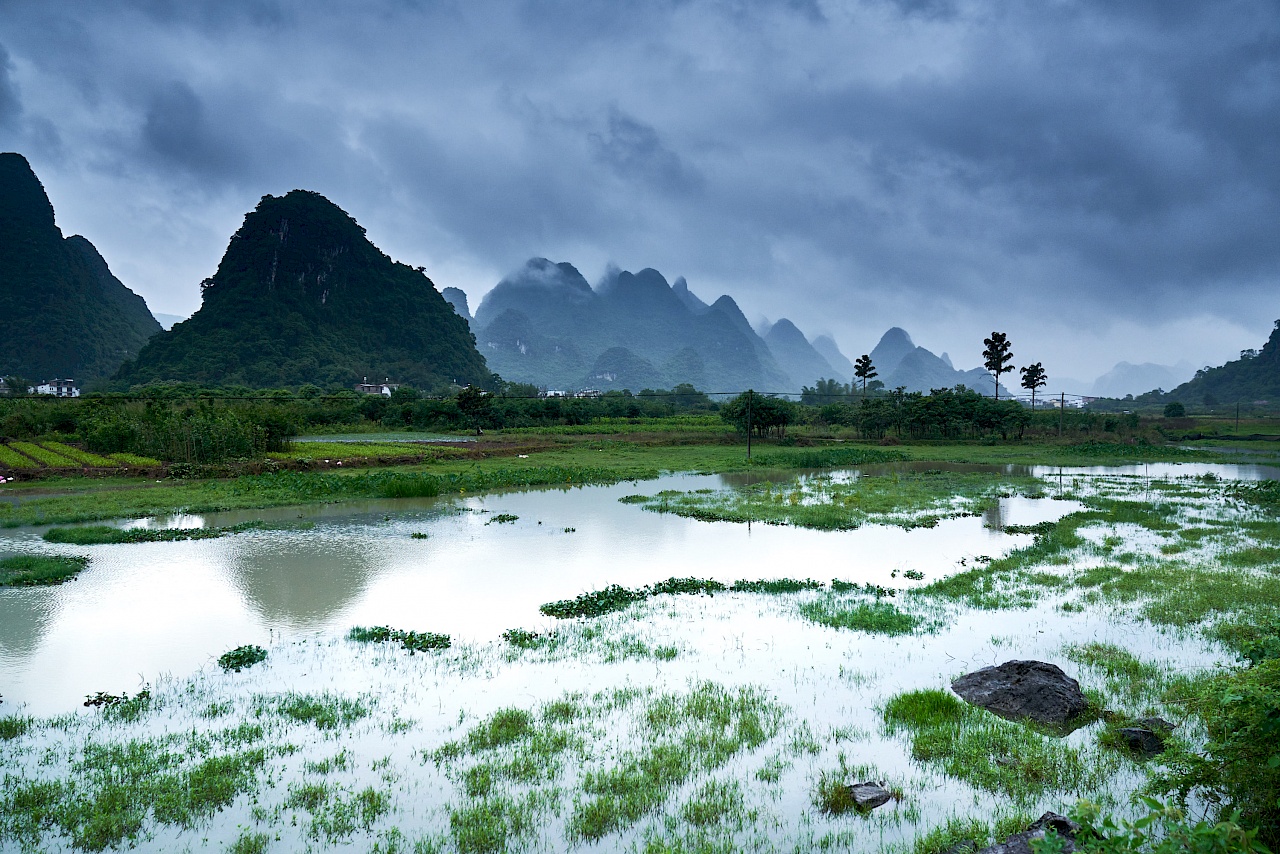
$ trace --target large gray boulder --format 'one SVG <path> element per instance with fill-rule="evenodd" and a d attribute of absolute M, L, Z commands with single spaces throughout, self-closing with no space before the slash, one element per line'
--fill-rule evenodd
<path fill-rule="evenodd" d="M 990 666 L 961 676 L 952 683 L 952 690 L 966 701 L 1010 720 L 1029 720 L 1060 728 L 1088 711 L 1088 702 L 1082 693 L 1078 682 L 1068 676 L 1056 665 L 1032 660 L 1014 660 L 995 666 Z"/>

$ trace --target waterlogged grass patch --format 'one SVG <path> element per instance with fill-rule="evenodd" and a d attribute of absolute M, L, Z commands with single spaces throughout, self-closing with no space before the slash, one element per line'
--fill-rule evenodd
<path fill-rule="evenodd" d="M 628 588 L 618 585 L 611 585 L 603 589 L 582 594 L 573 599 L 561 600 L 539 606 L 544 615 L 561 619 L 580 617 L 598 617 L 624 609 L 632 604 L 659 595 L 713 595 L 720 592 L 779 594 L 825 589 L 824 583 L 811 579 L 739 580 L 730 585 L 710 579 L 686 578 L 673 577 L 644 587 Z"/>
<path fill-rule="evenodd" d="M 358 830 L 369 832 L 376 821 L 390 810 L 390 797 L 373 786 L 354 791 L 323 783 L 305 783 L 292 785 L 285 806 L 294 810 L 307 812 L 311 816 L 308 833 L 314 839 L 334 844 L 347 840 Z"/>
<path fill-rule="evenodd" d="M 753 750 L 778 734 L 785 710 L 758 689 L 741 687 L 734 691 L 711 683 L 704 683 L 683 694 L 664 694 L 649 701 L 637 726 L 635 742 L 643 747 L 624 751 L 613 765 L 587 769 L 582 778 L 582 793 L 576 797 L 566 831 L 572 841 L 595 841 L 628 827 L 663 804 L 674 790 L 696 774 L 714 771 L 741 753 Z"/>
<path fill-rule="evenodd" d="M 143 528 L 123 529 L 104 525 L 52 528 L 43 535 L 43 539 L 51 543 L 82 545 L 117 544 L 184 541 L 188 540 L 211 539 L 248 531 L 271 530 L 295 530 L 313 526 L 306 524 L 282 524 L 251 521 L 232 526 L 200 528 L 148 529 Z"/>
<path fill-rule="evenodd" d="M 940 690 L 923 690 L 896 695 L 885 704 L 883 716 L 887 733 L 908 732 L 912 758 L 979 789 L 1007 796 L 1017 801 L 1030 801 L 1048 792 L 1079 793 L 1103 780 L 1107 768 L 1088 762 L 1079 749 L 1021 724 L 1006 721 Z"/>
<path fill-rule="evenodd" d="M 406 631 L 383 626 L 375 627 L 353 627 L 347 635 L 348 640 L 364 643 L 399 643 L 412 654 L 419 651 L 423 652 L 448 649 L 451 645 L 450 635 L 428 632 Z"/>
<path fill-rule="evenodd" d="M 830 628 L 847 629 L 891 636 L 912 634 L 924 627 L 924 619 L 914 614 L 903 611 L 890 602 L 857 600 L 851 601 L 846 597 L 838 594 L 826 594 L 818 599 L 799 604 L 799 612 L 810 621 Z"/>
<path fill-rule="evenodd" d="M 349 726 L 369 715 L 369 709 L 363 700 L 344 697 L 326 692 L 319 694 L 300 694 L 292 692 L 278 697 L 255 697 L 255 706 L 259 714 L 270 713 L 300 723 L 309 723 L 321 730 L 335 730 L 339 727 Z"/>
<path fill-rule="evenodd" d="M 665 491 L 646 499 L 642 505 L 648 510 L 708 521 L 759 522 L 826 530 L 850 530 L 872 522 L 908 528 L 933 527 L 942 519 L 976 515 L 991 501 L 1014 495 L 1041 496 L 1045 485 L 1038 479 L 989 474 L 930 471 L 897 473 L 885 476 L 862 476 L 848 482 L 827 476 L 812 476 L 781 484 L 766 483 L 718 491 Z"/>
<path fill-rule="evenodd" d="M 263 661 L 267 658 L 267 651 L 258 645 L 243 645 L 225 653 L 218 660 L 218 665 L 225 671 L 231 671 L 238 672 Z"/>
<path fill-rule="evenodd" d="M 1064 653 L 1068 659 L 1096 670 L 1105 677 L 1108 692 L 1132 702 L 1152 701 L 1160 696 L 1168 686 L 1170 674 L 1158 666 L 1141 660 L 1128 651 L 1114 645 L 1100 642 L 1091 642 L 1084 644 L 1065 647 Z"/>
<path fill-rule="evenodd" d="M 216 752 L 218 740 L 193 734 L 88 744 L 74 750 L 64 779 L 50 781 L 7 774 L 0 789 L 0 839 L 10 838 L 29 848 L 39 849 L 50 832 L 64 836 L 74 848 L 92 851 L 138 842 L 149 824 L 175 825 L 188 830 L 228 806 L 241 794 L 252 790 L 267 758 L 266 748 L 257 747 L 226 753 Z"/>
<path fill-rule="evenodd" d="M 80 556 L 65 556 L 26 554 L 21 554 L 8 557 L 0 560 L 0 587 L 15 587 L 53 585 L 60 584 L 75 577 L 84 569 L 88 562 L 88 558 Z"/>
<path fill-rule="evenodd" d="M 35 722 L 30 716 L 10 716 L 0 717 L 0 740 L 12 740 L 23 736 L 30 732 Z"/>

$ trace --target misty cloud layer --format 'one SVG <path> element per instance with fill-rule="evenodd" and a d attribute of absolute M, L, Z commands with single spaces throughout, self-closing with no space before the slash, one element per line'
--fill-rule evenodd
<path fill-rule="evenodd" d="M 908 327 L 916 341 L 971 368 L 991 328 L 1009 330 L 1019 360 L 1043 360 L 1050 372 L 1090 378 L 1119 362 L 1219 362 L 1261 342 L 1280 313 L 1280 156 L 1280 7 L 1272 0 L 1011 3 L 998 0 L 666 0 L 643 4 L 596 0 L 377 0 L 359 5 L 321 0 L 135 0 L 127 2 L 0 0 L 0 149 L 24 152 L 48 187 L 64 231 L 86 234 L 155 311 L 189 312 L 241 218 L 262 195 L 302 187 L 323 192 L 358 219 L 380 247 L 399 260 L 425 265 L 439 287 L 461 286 L 476 306 L 484 291 L 532 255 L 568 260 L 593 277 L 609 263 L 683 276 L 704 300 L 731 292 L 749 315 L 788 316 L 810 336 L 830 331 L 848 355 L 866 352 L 889 325 Z"/>

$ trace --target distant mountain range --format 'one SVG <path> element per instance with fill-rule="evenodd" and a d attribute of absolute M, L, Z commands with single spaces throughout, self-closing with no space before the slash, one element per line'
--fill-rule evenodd
<path fill-rule="evenodd" d="M 113 380 L 117 387 L 172 380 L 206 384 L 263 387 L 352 385 L 364 377 L 387 378 L 428 390 L 453 383 L 488 386 L 493 380 L 466 324 L 421 271 L 393 261 L 370 243 L 361 227 L 339 207 L 317 193 L 295 190 L 282 197 L 265 196 L 232 238 L 215 275 L 202 284 L 202 307 L 190 318 L 154 336 L 133 360 L 123 365 Z"/>
<path fill-rule="evenodd" d="M 946 353 L 939 356 L 924 348 L 916 345 L 905 330 L 895 327 L 887 331 L 869 355 L 878 374 L 877 378 L 889 389 L 904 387 L 909 391 L 927 392 L 936 388 L 952 388 L 961 384 L 984 395 L 994 394 L 995 386 L 991 375 L 981 367 L 965 371 L 955 369 Z M 1000 392 L 1001 397 L 1015 396 L 1001 383 Z"/>
<path fill-rule="evenodd" d="M 81 384 L 112 374 L 125 360 L 137 354 L 149 337 L 161 330 L 142 298 L 123 285 L 113 274 L 92 243 L 82 236 L 64 237 L 56 224 L 53 208 L 44 189 L 23 155 L 3 152 L 0 156 L 0 376 L 16 375 L 34 383 L 55 378 L 72 379 Z"/>
<path fill-rule="evenodd" d="M 725 295 L 708 305 L 691 292 L 683 277 L 670 284 L 657 270 L 645 269 L 636 273 L 612 268 L 594 288 L 572 264 L 535 258 L 505 278 L 486 295 L 476 309 L 472 327 L 490 367 L 506 379 L 562 389 L 617 389 L 670 388 L 685 381 L 707 391 L 735 391 L 753 387 L 761 391 L 798 392 L 801 384 L 838 374 L 789 322 L 779 330 L 776 350 L 757 335 L 733 299 Z M 455 299 L 455 309 L 466 302 Z"/>

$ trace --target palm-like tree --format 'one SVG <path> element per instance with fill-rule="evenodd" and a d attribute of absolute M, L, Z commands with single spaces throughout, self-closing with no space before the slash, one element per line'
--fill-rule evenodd
<path fill-rule="evenodd" d="M 998 401 L 1000 379 L 1001 374 L 1014 370 L 1011 364 L 1014 355 L 1009 351 L 1011 346 L 1005 333 L 993 331 L 990 338 L 984 339 L 985 348 L 983 352 L 984 360 L 984 367 L 993 375 L 995 382 L 995 397 Z"/>
<path fill-rule="evenodd" d="M 1047 375 L 1041 363 L 1037 362 L 1020 369 L 1021 379 L 1021 386 L 1031 392 L 1031 407 L 1034 412 L 1036 391 L 1047 384 Z"/>
<path fill-rule="evenodd" d="M 861 381 L 863 395 L 865 396 L 867 382 L 878 375 L 868 354 L 864 354 L 855 360 L 855 377 Z"/>

